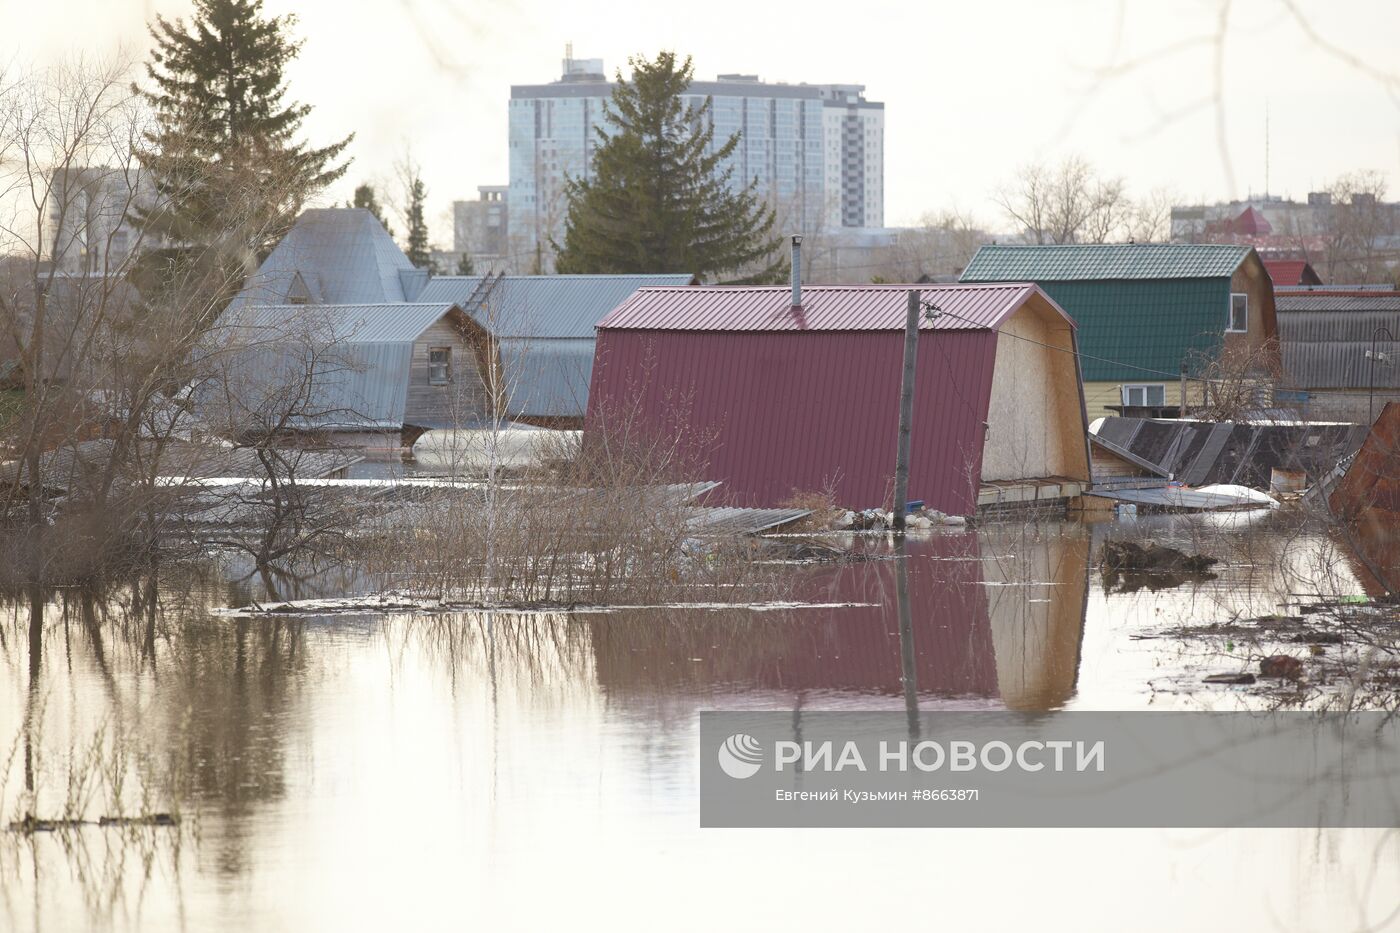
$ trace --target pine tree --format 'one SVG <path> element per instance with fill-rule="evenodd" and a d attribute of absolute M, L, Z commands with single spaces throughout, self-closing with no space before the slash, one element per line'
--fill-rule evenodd
<path fill-rule="evenodd" d="M 284 68 L 297 54 L 301 45 L 289 36 L 294 16 L 263 18 L 261 0 L 195 0 L 195 15 L 191 23 L 157 16 L 149 31 L 156 44 L 146 70 L 152 86 L 134 89 L 153 107 L 156 123 L 139 158 L 158 195 L 156 204 L 136 218 L 148 232 L 192 253 L 213 246 L 226 250 L 233 244 L 260 258 L 268 252 L 310 198 L 345 172 L 347 165 L 332 165 L 353 137 L 317 149 L 296 138 L 311 107 L 284 101 Z"/>
<path fill-rule="evenodd" d="M 464 251 L 460 256 L 457 265 L 455 274 L 461 276 L 470 276 L 475 274 L 474 264 L 469 254 Z"/>
<path fill-rule="evenodd" d="M 364 183 L 357 186 L 354 192 L 353 199 L 348 207 L 367 209 L 379 221 L 386 231 L 392 236 L 392 228 L 387 220 L 382 208 L 378 201 L 374 187 L 368 183 Z"/>
<path fill-rule="evenodd" d="M 436 274 L 436 264 L 431 256 L 428 231 L 424 213 L 424 204 L 426 197 L 426 187 L 421 178 L 415 173 L 411 179 L 408 190 L 409 200 L 405 215 L 407 230 L 407 247 L 405 251 L 408 259 L 417 268 L 425 268 Z"/>
<path fill-rule="evenodd" d="M 786 275 L 787 263 L 772 232 L 775 214 L 755 194 L 756 181 L 737 191 L 731 187 L 733 167 L 722 167 L 739 143 L 739 133 L 714 148 L 708 98 L 700 108 L 683 106 L 682 97 L 694 77 L 691 59 L 679 63 L 674 52 L 661 52 L 654 61 L 633 57 L 631 82 L 619 78 L 605 117 L 609 127 L 599 127 L 591 179 L 570 179 L 567 186 L 568 212 L 563 246 L 555 245 L 559 273 L 647 273 L 678 272 L 738 276 L 748 282 L 776 281 Z"/>

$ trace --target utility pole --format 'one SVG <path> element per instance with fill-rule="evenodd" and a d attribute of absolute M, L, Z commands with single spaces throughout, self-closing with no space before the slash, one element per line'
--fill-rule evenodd
<path fill-rule="evenodd" d="M 1187 364 L 1183 361 L 1180 365 L 1180 395 L 1179 418 L 1185 419 L 1187 414 Z"/>
<path fill-rule="evenodd" d="M 899 420 L 899 429 L 895 480 L 893 530 L 902 535 L 906 528 L 909 460 L 910 454 L 912 411 L 915 379 L 920 308 L 920 292 L 911 288 L 908 292 L 906 329 L 903 353 L 903 366 Z"/>

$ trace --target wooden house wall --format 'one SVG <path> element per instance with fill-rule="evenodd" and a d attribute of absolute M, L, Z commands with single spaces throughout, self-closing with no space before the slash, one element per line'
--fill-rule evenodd
<path fill-rule="evenodd" d="M 488 395 L 475 342 L 464 335 L 450 318 L 445 316 L 415 340 L 412 355 L 404 421 L 408 424 L 426 427 L 447 427 L 468 423 L 489 414 Z M 445 385 L 431 385 L 429 378 L 429 353 L 433 347 L 451 347 L 451 380 Z"/>

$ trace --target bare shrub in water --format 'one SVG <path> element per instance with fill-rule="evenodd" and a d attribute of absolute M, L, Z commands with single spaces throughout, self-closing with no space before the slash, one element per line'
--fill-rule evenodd
<path fill-rule="evenodd" d="M 386 585 L 425 597 L 482 604 L 555 605 L 740 600 L 771 592 L 771 582 L 753 558 L 748 541 L 729 535 L 706 536 L 697 526 L 696 500 L 704 473 L 695 438 L 680 429 L 659 437 L 629 431 L 600 433 L 577 449 L 567 437 L 540 459 L 542 465 L 513 479 L 493 474 L 480 486 L 428 492 L 409 515 L 402 515 L 382 533 L 368 563 Z"/>

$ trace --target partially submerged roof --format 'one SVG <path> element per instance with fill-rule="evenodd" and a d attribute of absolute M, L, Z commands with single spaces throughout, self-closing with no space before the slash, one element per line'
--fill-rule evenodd
<path fill-rule="evenodd" d="M 1190 486 L 1234 484 L 1269 490 L 1273 468 L 1303 472 L 1315 479 L 1336 462 L 1359 448 L 1367 433 L 1366 426 L 1340 423 L 1255 424 L 1251 423 L 1107 417 L 1098 422 L 1090 440 L 1117 454 L 1127 451 L 1135 462 L 1141 460 L 1153 465 L 1146 472 L 1169 477 Z"/>
<path fill-rule="evenodd" d="M 983 245 L 961 275 L 961 282 L 1122 280 L 1131 279 L 1189 279 L 1230 277 L 1251 252 L 1251 247 L 1222 244 L 1122 244 L 998 245 Z"/>
<path fill-rule="evenodd" d="M 250 276 L 231 306 L 253 302 L 278 304 L 295 301 L 323 304 L 373 304 L 411 300 L 416 296 L 405 292 L 405 281 L 412 283 L 416 270 L 382 225 L 367 209 L 329 208 L 305 210 L 255 273 Z"/>
<path fill-rule="evenodd" d="M 843 331 L 904 330 L 907 318 L 907 293 L 912 289 L 943 312 L 932 320 L 920 314 L 920 330 L 995 329 L 1032 297 L 1038 296 L 1072 325 L 1072 321 L 1033 284 L 1019 283 L 988 285 L 889 285 L 803 286 L 800 308 L 792 308 L 789 287 L 700 286 L 687 288 L 642 288 L 599 323 L 600 329 L 686 330 L 691 331 Z"/>
<path fill-rule="evenodd" d="M 451 302 L 457 304 L 494 336 L 540 339 L 593 338 L 595 327 L 601 319 L 640 288 L 648 286 L 687 286 L 697 281 L 692 274 L 656 274 L 652 275 L 557 275 L 493 277 L 483 289 L 483 276 L 439 276 L 431 278 L 418 296 L 418 301 Z"/>

